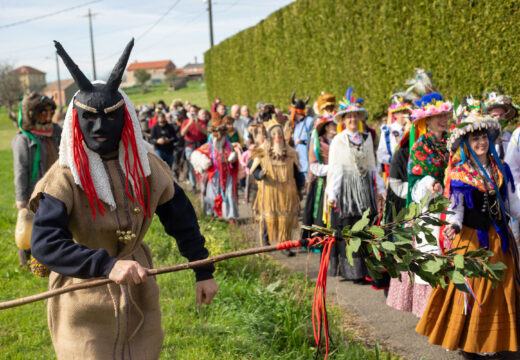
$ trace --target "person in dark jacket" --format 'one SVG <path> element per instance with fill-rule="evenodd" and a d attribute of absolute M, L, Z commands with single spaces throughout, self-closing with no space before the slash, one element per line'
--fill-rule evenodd
<path fill-rule="evenodd" d="M 156 125 L 151 129 L 151 137 L 153 145 L 154 145 L 155 153 L 158 156 L 166 162 L 171 169 L 173 160 L 173 155 L 174 145 L 176 134 L 175 130 L 172 125 L 167 122 L 166 117 L 164 113 L 160 112 L 157 116 L 158 120 Z"/>

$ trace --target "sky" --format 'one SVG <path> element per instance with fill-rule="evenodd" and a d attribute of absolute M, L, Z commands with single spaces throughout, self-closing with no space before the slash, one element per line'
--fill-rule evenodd
<path fill-rule="evenodd" d="M 203 0 L 59 0 L 51 1 L 29 0 L 0 0 L 0 62 L 9 64 L 15 67 L 26 65 L 33 67 L 46 73 L 47 83 L 57 80 L 55 52 L 53 40 L 59 41 L 72 58 L 88 77 L 92 79 L 92 65 L 88 18 L 87 15 L 89 8 L 93 15 L 92 20 L 97 79 L 106 79 L 128 41 L 134 36 L 136 42 L 128 63 L 139 61 L 172 60 L 178 68 L 195 61 L 202 62 L 204 52 L 210 47 L 207 5 Z M 212 0 L 214 45 L 247 28 L 255 25 L 270 14 L 295 0 Z M 63 79 L 71 77 L 60 59 L 60 76 Z M 36 17 L 40 19 L 30 20 Z"/>

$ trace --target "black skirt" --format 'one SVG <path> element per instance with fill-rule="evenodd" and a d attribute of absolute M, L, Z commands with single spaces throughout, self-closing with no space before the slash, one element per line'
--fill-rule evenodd
<path fill-rule="evenodd" d="M 316 177 L 310 184 L 309 188 L 309 192 L 306 199 L 302 220 L 302 224 L 308 226 L 315 225 L 324 227 L 325 225 L 323 221 L 323 205 L 326 181 L 326 177 Z M 311 236 L 311 231 L 303 229 L 302 234 L 302 238 L 307 238 Z"/>

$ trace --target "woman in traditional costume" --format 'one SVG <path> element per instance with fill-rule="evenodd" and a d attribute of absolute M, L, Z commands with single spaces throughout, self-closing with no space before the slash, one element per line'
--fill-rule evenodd
<path fill-rule="evenodd" d="M 442 192 L 442 186 L 449 155 L 446 146 L 446 133 L 448 122 L 452 115 L 453 109 L 451 103 L 443 101 L 441 93 L 430 93 L 415 101 L 417 108 L 412 111 L 412 126 L 410 132 L 410 155 L 408 165 L 408 181 L 407 204 L 411 202 L 420 203 L 423 198 L 427 196 L 432 197 L 436 194 Z M 393 307 L 407 311 L 411 311 L 415 316 L 421 316 L 427 303 L 432 287 L 415 274 L 413 285 L 407 283 L 410 281 L 407 274 L 402 274 L 403 284 L 399 285 L 393 279 L 388 296 Z M 429 244 L 423 234 L 417 234 L 415 247 L 423 252 L 440 253 L 438 244 Z M 438 239 L 439 228 L 432 226 L 433 236 Z M 397 286 L 392 291 L 392 284 Z M 412 290 L 410 298 L 410 285 Z"/>
<path fill-rule="evenodd" d="M 24 96 L 19 108 L 18 127 L 19 131 L 12 140 L 14 180 L 16 205 L 19 211 L 18 217 L 21 227 L 27 229 L 30 225 L 21 219 L 29 218 L 33 215 L 27 208 L 30 197 L 37 183 L 58 158 L 58 151 L 61 138 L 61 127 L 52 121 L 56 106 L 54 100 L 42 94 L 34 92 Z M 25 241 L 21 242 L 17 241 L 19 248 L 19 263 L 21 267 L 27 263 L 30 257 L 30 242 Z"/>
<path fill-rule="evenodd" d="M 446 188 L 452 202 L 449 208 L 453 213 L 447 217 L 448 226 L 444 230 L 445 241 L 444 247 L 448 249 L 452 248 L 461 254 L 483 248 L 491 251 L 495 254 L 488 260 L 492 263 L 501 262 L 507 266 L 501 281 L 493 286 L 491 281 L 478 278 L 466 280 L 466 286 L 471 290 L 471 294 L 458 290 L 451 281 L 445 290 L 440 287 L 435 288 L 432 292 L 426 309 L 416 329 L 420 333 L 429 337 L 429 343 L 441 345 L 449 350 L 461 349 L 462 355 L 468 359 L 497 359 L 502 357 L 504 351 L 518 351 L 518 346 L 520 303 L 520 281 L 515 240 L 508 229 L 509 216 L 518 219 L 520 215 L 520 202 L 513 193 L 515 189 L 510 171 L 507 165 L 501 162 L 494 147 L 494 142 L 500 134 L 500 123 L 489 115 L 484 115 L 477 102 L 473 104 L 469 103 L 463 114 L 461 124 L 453 132 L 449 139 L 448 146 L 452 156 L 450 163 L 455 165 L 447 173 Z"/>
<path fill-rule="evenodd" d="M 258 192 L 253 207 L 255 217 L 259 225 L 261 237 L 264 243 L 289 241 L 298 227 L 298 211 L 301 191 L 304 185 L 305 181 L 299 169 L 298 154 L 294 149 L 285 144 L 282 127 L 277 121 L 274 114 L 268 122 L 264 123 L 268 140 L 252 151 L 253 163 L 250 170 L 258 183 Z M 291 251 L 285 251 L 286 255 L 293 255 Z"/>
<path fill-rule="evenodd" d="M 31 243 L 33 256 L 50 270 L 49 286 L 51 290 L 85 282 L 92 278 L 108 278 L 113 281 L 106 285 L 60 295 L 48 300 L 48 324 L 57 359 L 159 359 L 164 335 L 162 328 L 158 286 L 154 276 L 147 276 L 146 268 L 153 268 L 151 252 L 143 239 L 156 213 L 168 234 L 175 237 L 181 254 L 191 260 L 199 260 L 208 256 L 193 207 L 180 187 L 174 183 L 171 169 L 153 153 L 153 149 L 141 137 L 141 129 L 133 105 L 119 87 L 133 44 L 133 39 L 128 45 L 106 82 L 90 82 L 57 41 L 56 48 L 79 88 L 68 107 L 60 147 L 59 159 L 38 183 L 28 205 L 35 212 Z M 196 270 L 197 304 L 202 301 L 210 303 L 217 290 L 217 285 L 212 276 L 213 266 Z"/>
<path fill-rule="evenodd" d="M 326 178 L 328 171 L 328 160 L 330 143 L 336 134 L 336 125 L 333 114 L 335 106 L 335 97 L 330 94 L 322 94 L 318 99 L 317 104 L 319 113 L 321 118 L 316 121 L 315 128 L 311 136 L 312 141 L 309 150 L 309 169 L 308 178 L 310 184 L 303 215 L 302 224 L 308 226 L 312 225 L 325 226 L 324 217 L 324 209 L 326 208 L 325 197 Z M 310 237 L 311 233 L 309 230 L 303 230 L 302 237 Z"/>
<path fill-rule="evenodd" d="M 327 180 L 326 195 L 330 210 L 330 221 L 331 227 L 336 233 L 337 238 L 342 239 L 342 231 L 345 226 L 352 225 L 360 219 L 366 210 L 370 210 L 371 217 L 375 217 L 382 206 L 384 196 L 386 192 L 383 179 L 379 175 L 377 171 L 372 136 L 368 133 L 359 131 L 360 121 L 367 116 L 367 111 L 362 107 L 363 99 L 354 99 L 352 88 L 348 88 L 346 95 L 340 103 L 339 111 L 335 116 L 336 122 L 342 122 L 345 126 L 345 130 L 335 136 L 330 145 L 329 158 L 329 170 Z M 346 260 L 346 245 L 344 241 L 338 241 L 331 250 L 329 274 L 333 276 L 340 276 L 347 280 L 352 280 L 356 282 L 365 282 L 365 278 L 368 274 L 362 251 L 354 252 L 353 257 L 353 266 Z"/>
<path fill-rule="evenodd" d="M 193 167 L 198 176 L 201 187 L 201 194 L 203 211 L 208 215 L 213 215 L 228 220 L 233 224 L 238 217 L 237 190 L 237 184 L 238 168 L 237 155 L 226 135 L 227 131 L 227 124 L 221 117 L 215 117 L 210 127 L 211 133 L 209 141 L 194 151 L 189 159 Z"/>
<path fill-rule="evenodd" d="M 381 126 L 380 138 L 376 155 L 378 163 L 383 166 L 383 171 L 384 179 L 387 180 L 390 173 L 390 165 L 394 154 L 401 140 L 410 121 L 409 117 L 412 110 L 412 104 L 399 93 L 392 96 L 392 103 L 388 110 L 387 123 Z"/>

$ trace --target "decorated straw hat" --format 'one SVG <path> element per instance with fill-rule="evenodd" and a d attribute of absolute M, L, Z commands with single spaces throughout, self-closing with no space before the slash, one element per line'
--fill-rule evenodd
<path fill-rule="evenodd" d="M 520 108 L 519 106 L 513 103 L 511 97 L 507 95 L 494 92 L 490 92 L 492 93 L 488 93 L 484 102 L 484 105 L 487 112 L 493 108 L 498 107 L 503 107 L 507 109 L 505 116 L 505 120 L 509 120 L 516 117 Z"/>
<path fill-rule="evenodd" d="M 347 113 L 358 112 L 362 113 L 362 118 L 365 119 L 369 115 L 366 109 L 361 106 L 364 104 L 364 99 L 362 98 L 355 99 L 353 95 L 353 88 L 349 87 L 343 99 L 339 103 L 339 109 L 337 113 L 336 113 L 334 117 L 337 122 Z"/>
<path fill-rule="evenodd" d="M 329 116 L 324 116 L 316 120 L 315 124 L 315 128 L 318 134 L 320 134 L 323 129 L 327 124 L 331 123 L 335 123 L 333 114 Z"/>
<path fill-rule="evenodd" d="M 493 142 L 500 136 L 501 126 L 498 120 L 482 112 L 484 111 L 479 101 L 470 96 L 466 98 L 466 105 L 457 111 L 460 121 L 456 126 L 456 128 L 452 131 L 447 143 L 448 148 L 451 152 L 455 152 L 459 148 L 463 137 L 475 131 L 480 131 L 484 130 L 487 132 L 489 139 Z"/>

